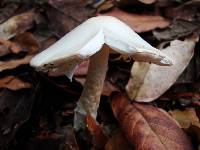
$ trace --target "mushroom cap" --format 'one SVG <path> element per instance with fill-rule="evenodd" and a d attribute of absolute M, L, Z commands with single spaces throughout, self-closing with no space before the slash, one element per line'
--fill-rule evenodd
<path fill-rule="evenodd" d="M 89 19 L 84 22 L 67 34 L 54 44 L 36 56 L 31 60 L 30 65 L 42 71 L 55 70 L 59 68 L 59 65 L 65 66 L 66 70 L 71 70 L 68 72 L 72 72 L 77 65 L 83 60 L 91 56 L 96 53 L 101 49 L 104 44 L 108 45 L 110 48 L 119 53 L 127 55 L 132 56 L 132 58 L 138 61 L 142 61 L 155 63 L 161 65 L 170 65 L 172 64 L 171 60 L 160 51 L 149 44 L 145 41 L 136 33 L 129 27 L 124 23 L 114 17 L 108 16 L 96 16 L 98 17 L 93 17 Z"/>

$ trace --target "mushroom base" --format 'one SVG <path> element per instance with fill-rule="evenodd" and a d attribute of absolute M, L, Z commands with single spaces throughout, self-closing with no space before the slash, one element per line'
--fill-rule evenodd
<path fill-rule="evenodd" d="M 96 118 L 100 100 L 101 94 L 102 91 L 105 78 L 108 67 L 109 49 L 109 47 L 105 45 L 104 45 L 102 49 L 97 53 L 91 57 L 89 66 L 88 73 L 84 87 L 83 91 L 79 100 L 77 104 L 77 106 L 75 110 L 74 122 L 74 126 L 75 130 L 78 130 L 82 128 L 85 128 L 85 119 L 86 115 L 90 115 L 94 118 Z"/>

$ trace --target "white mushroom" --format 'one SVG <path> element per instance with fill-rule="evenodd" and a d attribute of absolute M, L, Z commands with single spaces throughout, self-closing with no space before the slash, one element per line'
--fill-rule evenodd
<path fill-rule="evenodd" d="M 125 24 L 119 20 L 113 17 L 107 16 L 97 16 L 89 19 L 64 36 L 64 37 L 44 51 L 37 55 L 31 60 L 30 64 L 38 70 L 41 71 L 48 72 L 49 70 L 53 71 L 57 71 L 64 70 L 66 75 L 71 78 L 76 67 L 81 61 L 90 57 L 90 63 L 87 77 L 85 85 L 77 106 L 75 110 L 75 117 L 74 121 L 75 129 L 78 129 L 83 126 L 85 117 L 88 113 L 94 118 L 96 118 L 98 108 L 102 89 L 106 73 L 109 54 L 110 49 L 124 55 L 131 56 L 134 60 L 141 61 L 150 62 L 161 65 L 170 65 L 172 64 L 171 60 L 160 51 L 153 47 L 141 38 L 141 37 Z"/>

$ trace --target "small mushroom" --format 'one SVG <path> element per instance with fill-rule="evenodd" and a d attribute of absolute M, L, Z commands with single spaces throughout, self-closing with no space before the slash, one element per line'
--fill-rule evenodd
<path fill-rule="evenodd" d="M 88 73 L 82 94 L 77 104 L 75 111 L 74 125 L 75 129 L 78 129 L 84 127 L 84 120 L 86 115 L 89 114 L 94 118 L 96 118 L 102 89 L 105 78 L 108 65 L 109 52 L 112 50 L 119 53 L 133 58 L 134 60 L 139 61 L 150 62 L 161 65 L 172 65 L 171 60 L 160 51 L 153 47 L 145 41 L 136 33 L 129 27 L 125 24 L 119 20 L 113 17 L 107 16 L 100 16 L 96 17 L 93 17 L 87 20 L 67 34 L 56 43 L 33 58 L 30 63 L 35 68 L 40 71 L 48 72 L 49 70 L 57 72 L 60 71 L 64 72 L 71 79 L 74 71 L 77 65 L 82 61 L 90 57 L 90 63 Z"/>

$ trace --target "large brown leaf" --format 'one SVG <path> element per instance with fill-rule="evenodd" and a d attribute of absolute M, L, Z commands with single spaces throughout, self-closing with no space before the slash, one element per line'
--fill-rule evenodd
<path fill-rule="evenodd" d="M 170 43 L 170 46 L 162 50 L 163 52 L 173 60 L 173 65 L 168 67 L 166 66 L 161 66 L 139 62 L 135 62 L 132 68 L 131 75 L 131 77 L 126 87 L 126 90 L 129 96 L 132 100 L 134 100 L 142 102 L 148 102 L 154 100 L 163 94 L 166 90 L 170 88 L 187 66 L 189 63 L 193 55 L 196 42 L 196 38 L 190 38 L 192 39 L 187 39 L 184 41 L 175 40 Z"/>
<path fill-rule="evenodd" d="M 127 97 L 121 94 L 122 95 L 117 95 L 113 97 L 112 102 L 112 108 L 115 116 L 119 122 L 123 132 L 129 141 L 134 145 L 136 150 L 145 150 L 149 149 L 154 150 L 193 150 L 192 145 L 190 141 L 187 136 L 175 121 L 163 110 L 155 107 L 151 105 L 145 104 L 134 103 L 130 104 Z"/>
<path fill-rule="evenodd" d="M 135 31 L 141 33 L 141 32 L 145 32 L 150 31 L 157 28 L 164 28 L 168 26 L 170 22 L 164 18 L 160 16 L 153 16 L 142 14 L 144 15 L 139 14 L 129 13 L 122 11 L 118 9 L 115 9 L 107 13 L 101 15 L 107 15 L 116 17 L 123 21 L 127 24 Z"/>

